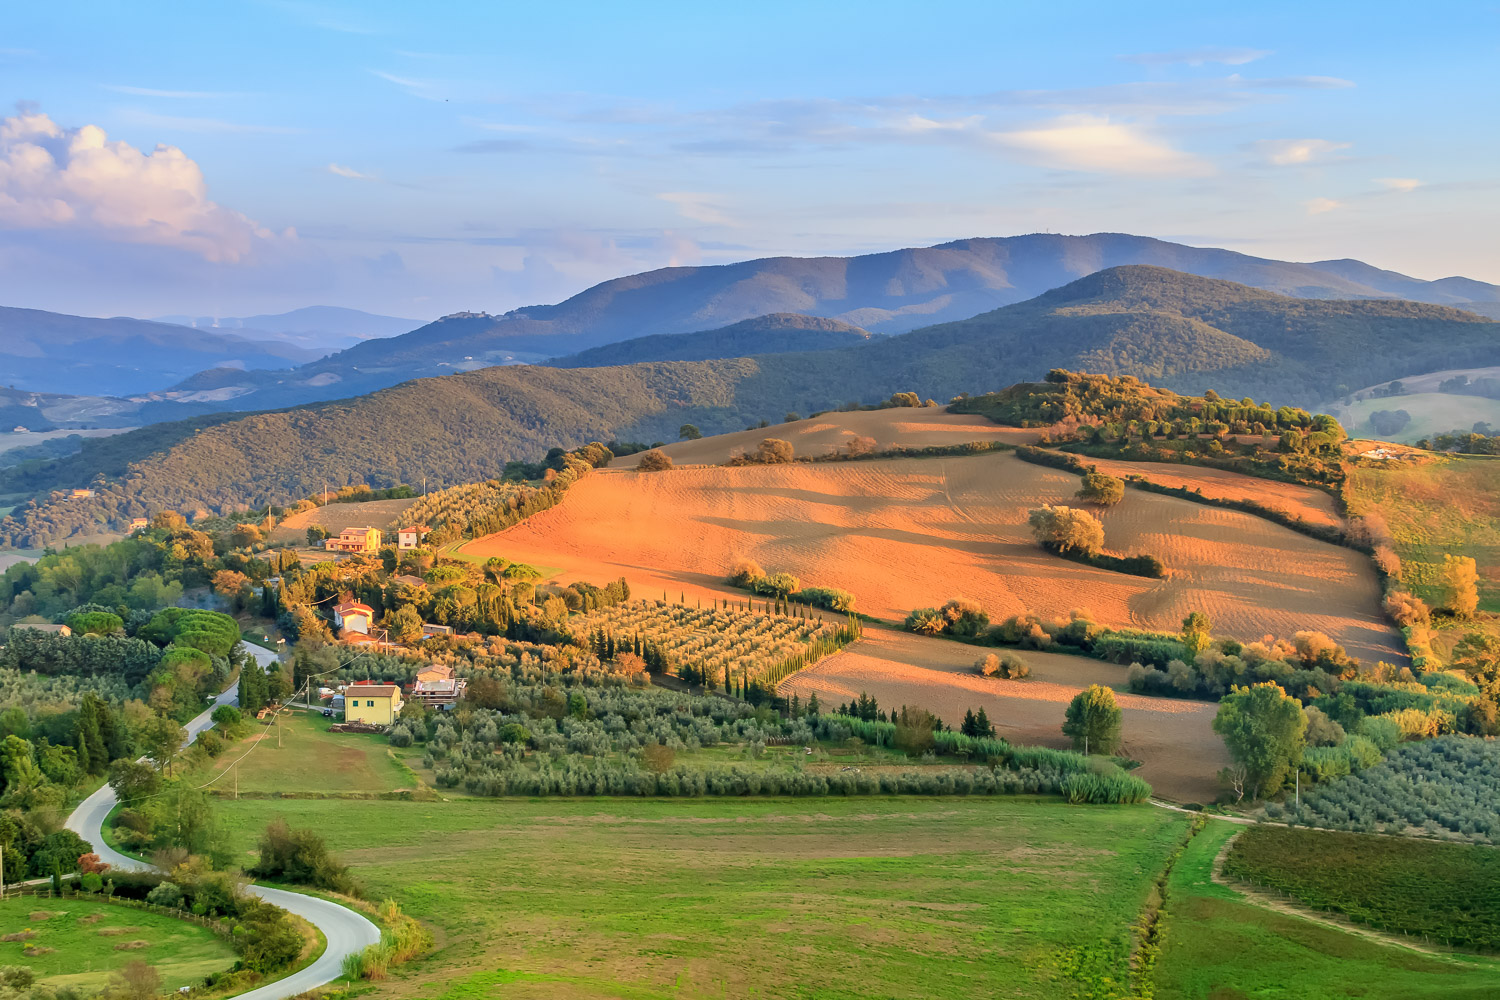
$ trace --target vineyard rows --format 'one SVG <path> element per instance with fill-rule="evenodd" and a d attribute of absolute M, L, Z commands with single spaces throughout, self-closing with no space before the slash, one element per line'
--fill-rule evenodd
<path fill-rule="evenodd" d="M 1230 878 L 1285 893 L 1315 909 L 1339 912 L 1356 922 L 1388 932 L 1418 936 L 1430 943 L 1488 951 L 1500 950 L 1500 853 L 1489 847 L 1264 825 L 1249 827 L 1237 837 L 1224 861 L 1224 874 Z"/>
<path fill-rule="evenodd" d="M 773 686 L 789 674 L 840 647 L 858 634 L 858 626 L 840 618 L 822 622 L 814 612 L 805 617 L 765 613 L 726 607 L 695 608 L 655 601 L 635 601 L 588 613 L 569 622 L 576 635 L 587 635 L 602 631 L 626 643 L 636 640 L 654 647 L 677 666 L 694 666 L 716 681 L 728 678 Z"/>

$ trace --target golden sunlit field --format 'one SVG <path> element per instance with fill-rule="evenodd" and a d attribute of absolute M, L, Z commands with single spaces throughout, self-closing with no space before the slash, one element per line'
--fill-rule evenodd
<path fill-rule="evenodd" d="M 1085 464 L 1095 465 L 1100 472 L 1119 477 L 1138 475 L 1163 486 L 1199 491 L 1207 498 L 1249 500 L 1279 510 L 1313 524 L 1340 526 L 1342 522 L 1332 496 L 1316 488 L 1254 477 L 1238 473 L 1210 468 L 1168 463 L 1134 462 L 1083 457 Z"/>
<path fill-rule="evenodd" d="M 782 694 L 817 695 L 820 704 L 832 708 L 868 693 L 883 707 L 923 706 L 946 720 L 960 720 L 965 712 L 983 707 L 999 736 L 1016 744 L 1068 747 L 1060 728 L 1067 705 L 1074 695 L 1093 683 L 1113 687 L 1123 712 L 1123 755 L 1144 762 L 1134 773 L 1150 782 L 1160 797 L 1180 801 L 1212 802 L 1219 793 L 1218 771 L 1230 763 L 1222 741 L 1210 728 L 1217 704 L 1125 694 L 1125 667 L 1073 655 L 1028 651 L 1018 652 L 1032 672 L 1024 681 L 978 676 L 972 664 L 990 650 L 949 640 L 922 637 L 892 629 L 868 629 L 861 641 L 788 678 L 781 686 Z"/>
<path fill-rule="evenodd" d="M 793 422 L 666 445 L 661 449 L 679 465 L 717 465 L 741 453 L 753 451 L 762 439 L 772 437 L 790 441 L 797 456 L 819 456 L 837 451 L 859 436 L 871 439 L 877 451 L 896 447 L 917 448 L 960 445 L 975 441 L 1001 442 L 1014 445 L 1032 443 L 1041 435 L 1041 430 L 1000 426 L 981 416 L 949 413 L 938 407 L 909 408 L 903 407 L 869 411 L 835 412 Z M 635 468 L 640 454 L 616 458 L 610 468 Z"/>
<path fill-rule="evenodd" d="M 995 620 L 1025 611 L 1054 617 L 1082 607 L 1102 624 L 1174 630 L 1191 611 L 1207 612 L 1217 633 L 1248 640 L 1311 629 L 1326 632 L 1362 659 L 1400 661 L 1398 637 L 1378 615 L 1379 588 L 1368 558 L 1352 550 L 1323 543 L 1251 515 L 1132 490 L 1117 508 L 1101 512 L 1108 549 L 1118 554 L 1153 553 L 1168 567 L 1169 579 L 1153 580 L 1085 566 L 1047 553 L 1036 546 L 1026 525 L 1027 510 L 1043 503 L 1072 503 L 1079 477 L 1002 453 L 960 457 L 731 468 L 684 468 L 658 474 L 605 469 L 578 482 L 561 505 L 464 547 L 466 556 L 494 556 L 559 568 L 559 579 L 605 580 L 625 575 L 640 594 L 724 594 L 724 578 L 738 559 L 754 559 L 769 571 L 790 571 L 806 586 L 838 587 L 854 593 L 860 611 L 891 621 L 959 595 L 978 601 Z"/>

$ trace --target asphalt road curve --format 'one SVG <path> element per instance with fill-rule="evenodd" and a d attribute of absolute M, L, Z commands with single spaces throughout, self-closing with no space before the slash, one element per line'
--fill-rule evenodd
<path fill-rule="evenodd" d="M 284 1000 L 336 979 L 341 975 L 344 958 L 380 941 L 380 929 L 364 916 L 346 907 L 320 898 L 252 883 L 246 890 L 306 920 L 318 928 L 326 939 L 327 947 L 321 956 L 309 966 L 281 979 L 239 995 L 244 1000 Z M 110 848 L 102 836 L 103 823 L 117 801 L 114 790 L 106 784 L 79 805 L 68 818 L 65 826 L 93 845 L 101 860 L 117 869 L 136 870 L 150 867 Z M 237 687 L 232 687 L 220 695 L 213 705 L 186 725 L 189 743 L 212 725 L 211 714 L 219 705 L 237 703 Z M 276 661 L 275 654 L 252 645 L 245 645 L 264 666 Z"/>

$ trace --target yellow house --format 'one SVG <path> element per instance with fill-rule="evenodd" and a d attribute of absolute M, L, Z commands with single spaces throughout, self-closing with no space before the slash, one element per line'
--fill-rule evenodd
<path fill-rule="evenodd" d="M 372 684 L 349 685 L 344 692 L 345 700 L 344 718 L 346 722 L 361 722 L 373 725 L 389 726 L 395 722 L 403 704 L 399 686 L 392 684 Z"/>
<path fill-rule="evenodd" d="M 328 550 L 345 552 L 366 553 L 378 551 L 382 543 L 382 533 L 379 529 L 371 527 L 348 527 L 341 530 L 338 536 L 331 537 L 325 540 L 324 547 Z"/>

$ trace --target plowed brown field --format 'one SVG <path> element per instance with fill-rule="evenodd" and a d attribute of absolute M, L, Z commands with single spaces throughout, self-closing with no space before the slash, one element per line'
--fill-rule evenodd
<path fill-rule="evenodd" d="M 1119 477 L 1138 475 L 1165 486 L 1200 491 L 1207 497 L 1251 500 L 1269 507 L 1276 508 L 1310 523 L 1341 527 L 1342 522 L 1331 496 L 1315 488 L 1263 479 L 1227 471 L 1168 463 L 1133 462 L 1083 457 L 1084 463 L 1096 465 L 1100 472 Z"/>
<path fill-rule="evenodd" d="M 1379 588 L 1368 559 L 1352 550 L 1325 544 L 1248 514 L 1132 491 L 1117 508 L 1102 512 L 1108 547 L 1117 554 L 1154 553 L 1169 567 L 1170 579 L 1151 580 L 1088 567 L 1047 554 L 1034 544 L 1025 523 L 1028 509 L 1042 503 L 1069 503 L 1080 482 L 1073 474 L 1025 463 L 1008 454 L 741 468 L 684 468 L 654 475 L 603 469 L 572 487 L 565 502 L 504 533 L 471 542 L 463 552 L 561 568 L 560 578 L 603 581 L 623 574 L 639 592 L 725 593 L 723 579 L 738 558 L 753 558 L 770 571 L 791 571 L 806 585 L 841 587 L 856 594 L 859 610 L 891 620 L 959 594 L 980 602 L 995 619 L 1025 611 L 1051 616 L 1084 607 L 1101 623 L 1175 630 L 1191 610 L 1207 612 L 1217 633 L 1248 639 L 1309 629 L 1324 631 L 1362 658 L 1400 661 L 1398 637 L 1377 615 Z"/>
<path fill-rule="evenodd" d="M 1032 443 L 1042 434 L 1040 430 L 1000 426 L 983 417 L 949 413 L 943 409 L 926 407 L 828 413 L 816 418 L 667 445 L 662 449 L 679 465 L 718 465 L 741 453 L 752 451 L 768 436 L 790 441 L 797 456 L 814 456 L 832 453 L 858 436 L 874 439 L 876 451 L 901 446 L 909 448 L 958 445 L 980 440 L 1020 444 Z M 639 454 L 615 459 L 610 468 L 635 468 Z"/>
<path fill-rule="evenodd" d="M 956 727 L 966 711 L 982 707 L 1002 738 L 1021 745 L 1069 746 L 1060 729 L 1067 704 L 1081 689 L 1096 683 L 1115 688 L 1121 709 L 1125 754 L 1144 763 L 1136 772 L 1152 784 L 1158 795 L 1178 801 L 1212 802 L 1219 792 L 1217 772 L 1230 764 L 1223 743 L 1210 727 L 1218 706 L 1207 703 L 1124 694 L 1125 668 L 1070 655 L 1023 651 L 1019 654 L 1033 670 L 1031 679 L 1017 681 L 982 677 L 972 672 L 972 664 L 990 650 L 941 639 L 932 639 L 887 629 L 870 629 L 858 643 L 787 679 L 780 687 L 784 694 L 817 695 L 820 704 L 832 708 L 868 692 L 883 709 L 903 705 L 925 707 Z"/>

